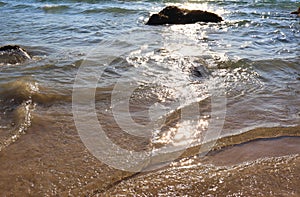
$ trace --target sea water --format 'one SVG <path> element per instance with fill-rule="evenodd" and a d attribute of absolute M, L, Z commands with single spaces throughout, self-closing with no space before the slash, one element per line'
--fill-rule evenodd
<path fill-rule="evenodd" d="M 133 173 L 120 171 L 121 166 L 127 169 L 126 163 L 134 164 L 117 157 L 124 149 L 126 154 L 145 152 L 147 156 L 171 153 L 200 146 L 205 142 L 237 135 L 246 136 L 232 140 L 237 144 L 265 137 L 271 138 L 282 136 L 299 135 L 300 105 L 299 91 L 300 87 L 300 28 L 299 17 L 289 14 L 300 6 L 297 1 L 152 1 L 40 0 L 0 0 L 0 45 L 18 44 L 27 50 L 33 59 L 21 64 L 0 66 L 0 113 L 1 194 L 19 194 L 23 193 L 52 195 L 75 194 L 87 195 L 102 192 L 143 194 L 142 190 L 129 190 L 133 187 L 147 186 L 146 181 L 127 178 Z M 179 168 L 180 161 L 162 172 L 151 174 L 150 179 L 163 181 L 161 185 L 152 185 L 146 194 L 152 193 L 169 195 L 191 193 L 199 195 L 214 194 L 242 195 L 259 194 L 271 195 L 281 191 L 278 187 L 283 181 L 282 177 L 290 177 L 290 184 L 281 185 L 282 194 L 297 194 L 297 183 L 293 178 L 299 171 L 299 158 L 296 151 L 289 151 L 284 140 L 278 143 L 278 149 L 287 149 L 284 156 L 267 154 L 270 158 L 226 168 L 205 166 L 198 158 L 183 164 L 187 168 Z M 183 8 L 204 10 L 216 13 L 225 20 L 220 23 L 201 23 L 182 25 L 149 26 L 145 24 L 150 15 L 159 11 L 167 5 L 175 5 Z M 120 149 L 101 148 L 105 150 L 96 158 L 93 150 L 82 137 L 84 133 L 98 127 L 91 121 L 95 116 L 105 135 Z M 263 176 L 276 177 L 275 184 L 269 184 L 262 178 L 254 179 L 259 182 L 244 182 L 253 187 L 237 186 L 228 182 L 244 179 L 255 173 L 255 169 L 265 170 L 268 166 L 279 166 L 275 174 L 267 173 Z M 199 180 L 198 189 L 187 187 L 190 178 Z M 123 179 L 130 180 L 114 190 L 107 190 Z M 178 182 L 167 182 L 175 170 Z M 206 176 L 206 185 L 201 189 L 201 176 Z M 192 151 L 188 151 L 186 158 L 197 155 Z M 299 140 L 291 139 L 294 150 Z M 170 162 L 180 155 L 158 162 Z M 223 177 L 229 172 L 233 174 L 233 179 Z M 228 183 L 228 187 L 221 186 L 224 181 Z M 230 158 L 235 153 L 228 153 Z M 287 167 L 292 171 L 284 171 Z"/>

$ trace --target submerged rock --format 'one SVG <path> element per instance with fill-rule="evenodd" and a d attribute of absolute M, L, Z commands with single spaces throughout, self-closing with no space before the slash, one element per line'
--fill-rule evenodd
<path fill-rule="evenodd" d="M 300 16 L 300 6 L 297 11 L 291 12 L 291 14 L 298 14 L 296 15 Z"/>
<path fill-rule="evenodd" d="M 5 46 L 0 47 L 0 63 L 5 64 L 14 64 L 21 63 L 32 58 L 30 56 L 26 51 L 26 50 L 17 45 L 7 45 Z"/>
<path fill-rule="evenodd" d="M 199 10 L 192 10 L 182 9 L 175 6 L 168 6 L 165 8 L 157 14 L 154 14 L 151 16 L 146 24 L 149 25 L 153 25 L 174 24 L 189 24 L 199 22 L 215 22 L 215 23 L 223 21 L 221 17 L 216 14 L 210 12 Z"/>

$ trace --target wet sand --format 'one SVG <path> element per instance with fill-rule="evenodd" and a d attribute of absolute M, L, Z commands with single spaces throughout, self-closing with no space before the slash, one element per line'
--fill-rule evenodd
<path fill-rule="evenodd" d="M 76 131 L 71 115 L 61 115 L 54 110 L 41 112 L 43 114 L 35 114 L 32 125 L 20 139 L 0 152 L 0 190 L 2 195 L 25 196 L 68 196 L 108 196 L 121 194 L 142 196 L 144 194 L 155 196 L 162 192 L 166 195 L 181 195 L 185 194 L 190 196 L 206 194 L 214 190 L 211 184 L 222 179 L 226 184 L 222 187 L 218 185 L 216 196 L 220 196 L 239 191 L 246 195 L 260 195 L 268 187 L 274 193 L 278 192 L 282 196 L 290 196 L 299 194 L 299 181 L 297 177 L 300 171 L 299 166 L 299 137 L 283 137 L 261 140 L 256 140 L 224 148 L 210 153 L 205 157 L 200 157 L 193 155 L 193 151 L 189 152 L 190 156 L 185 157 L 162 169 L 147 173 L 139 173 L 135 174 L 114 169 L 94 158 L 87 150 L 81 141 Z M 270 182 L 273 178 L 277 180 L 276 184 L 285 183 L 274 187 L 274 182 Z M 198 177 L 206 177 L 204 186 Z M 258 183 L 246 188 L 249 181 Z M 230 171 L 231 176 L 221 175 Z M 299 128 L 290 128 L 294 130 L 299 132 Z M 171 178 L 173 175 L 177 179 Z M 156 182 L 158 178 L 161 182 Z M 235 138 L 239 140 L 240 136 Z"/>
<path fill-rule="evenodd" d="M 218 167 L 213 165 L 198 164 L 191 160 L 179 162 L 171 168 L 151 173 L 122 182 L 99 196 L 113 196 L 117 195 L 122 196 L 205 196 L 296 196 L 300 196 L 298 176 L 300 172 L 299 166 L 300 162 L 299 155 L 293 155 L 287 156 L 271 158 L 266 158 L 231 166 L 222 166 Z"/>
<path fill-rule="evenodd" d="M 279 157 L 288 155 L 299 154 L 300 152 L 300 137 L 279 137 L 277 138 L 261 139 L 236 145 L 231 147 L 227 147 L 218 151 L 214 151 L 208 154 L 205 158 L 205 162 L 220 166 L 224 166 L 235 165 L 244 162 L 257 160 L 261 158 L 272 157 Z"/>
<path fill-rule="evenodd" d="M 42 119 L 36 115 L 33 121 L 32 127 L 28 129 L 26 135 L 23 135 L 19 140 L 0 152 L 0 190 L 2 195 L 7 196 L 66 196 L 70 194 L 77 196 L 82 196 L 91 194 L 95 191 L 106 187 L 122 178 L 131 175 L 129 173 L 113 169 L 106 165 L 100 162 L 89 153 L 81 141 L 77 133 L 71 116 L 55 114 L 55 112 L 45 112 Z M 52 118 L 56 115 L 56 119 Z"/>
<path fill-rule="evenodd" d="M 117 195 L 124 196 L 219 196 L 300 196 L 299 181 L 298 176 L 300 172 L 300 159 L 299 155 L 300 151 L 299 145 L 300 137 L 282 137 L 270 139 L 261 139 L 225 148 L 218 151 L 210 152 L 206 157 L 199 157 L 197 156 L 186 158 L 173 162 L 171 166 L 153 172 L 140 174 L 131 179 L 123 181 L 103 193 L 98 196 L 113 196 Z"/>

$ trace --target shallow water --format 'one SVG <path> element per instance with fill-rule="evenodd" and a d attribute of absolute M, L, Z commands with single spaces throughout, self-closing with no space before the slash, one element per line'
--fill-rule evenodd
<path fill-rule="evenodd" d="M 300 87 L 300 27 L 299 18 L 288 14 L 300 5 L 295 1 L 121 1 L 69 0 L 28 0 L 16 1 L 0 0 L 0 45 L 19 44 L 33 56 L 32 60 L 16 65 L 0 65 L 0 136 L 1 180 L 0 193 L 17 195 L 25 192 L 32 195 L 87 194 L 104 192 L 124 179 L 129 180 L 130 184 L 125 183 L 115 188 L 130 188 L 144 183 L 135 178 L 131 181 L 129 176 L 134 172 L 125 172 L 112 168 L 135 164 L 123 159 L 121 149 L 104 149 L 100 154 L 104 159 L 97 160 L 87 150 L 90 135 L 85 141 L 83 132 L 93 131 L 99 125 L 112 142 L 125 151 L 125 155 L 136 159 L 135 153 L 145 153 L 144 159 L 154 166 L 178 158 L 184 150 L 188 149 L 184 157 L 189 158 L 200 152 L 189 151 L 191 147 L 200 147 L 204 143 L 240 134 L 232 143 L 226 142 L 221 147 L 257 139 L 264 135 L 268 138 L 299 135 L 300 105 L 299 91 Z M 217 13 L 225 20 L 218 24 L 202 24 L 151 26 L 144 25 L 150 14 L 160 10 L 166 5 L 175 5 L 191 9 L 202 9 Z M 240 161 L 232 168 L 230 163 L 222 172 L 233 171 L 233 180 L 240 180 L 236 173 L 241 171 L 241 177 L 248 177 L 258 169 L 264 170 L 266 165 L 274 166 L 282 162 L 293 170 L 293 177 L 299 170 L 298 149 L 285 148 L 284 154 L 276 155 L 269 152 L 258 158 L 251 158 L 253 166 L 249 167 Z M 179 171 L 178 180 L 184 190 L 174 189 L 167 175 L 161 179 L 164 185 L 154 185 L 148 194 L 159 191 L 168 195 L 164 189 L 169 188 L 170 195 L 192 193 L 186 182 L 193 172 L 199 170 L 194 179 L 204 173 L 201 158 L 184 170 L 175 167 L 175 172 Z M 266 187 L 268 192 L 260 195 L 270 195 L 278 192 L 278 184 L 270 184 L 266 182 L 265 186 L 251 185 L 257 189 L 253 194 L 259 195 Z M 297 195 L 299 182 L 291 177 L 291 186 L 285 186 L 281 195 Z M 261 177 L 277 177 L 281 182 L 288 172 L 279 167 L 279 173 L 273 174 L 266 173 Z M 228 196 L 239 194 L 229 192 L 230 188 L 236 192 L 234 185 L 229 184 L 215 196 L 228 192 Z M 197 189 L 197 195 L 206 195 L 210 188 Z M 250 195 L 253 188 L 245 187 L 241 194 Z M 262 147 L 248 150 L 250 155 L 266 148 Z M 213 175 L 220 168 L 211 167 L 207 176 Z M 110 189 L 107 194 L 122 194 L 121 190 Z M 157 157 L 161 154 L 171 155 L 171 159 Z M 148 176 L 154 180 L 161 175 L 155 173 Z M 11 186 L 6 183 L 17 179 L 17 185 Z M 278 146 L 273 152 L 279 152 L 283 148 Z M 249 147 L 257 147 L 256 143 L 250 143 Z M 258 130 L 267 126 L 270 130 Z M 295 165 L 286 162 L 295 160 Z M 228 151 L 229 156 L 237 153 Z"/>

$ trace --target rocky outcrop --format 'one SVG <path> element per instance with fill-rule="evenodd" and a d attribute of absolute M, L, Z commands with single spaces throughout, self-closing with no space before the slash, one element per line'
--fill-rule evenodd
<path fill-rule="evenodd" d="M 221 17 L 216 14 L 210 12 L 199 10 L 192 10 L 182 9 L 175 6 L 168 6 L 165 8 L 157 14 L 154 14 L 151 16 L 146 24 L 149 25 L 153 25 L 174 24 L 189 24 L 199 22 L 213 22 L 215 23 L 223 21 Z"/>
<path fill-rule="evenodd" d="M 26 51 L 26 50 L 17 45 L 7 45 L 5 46 L 0 47 L 0 63 L 3 64 L 14 64 L 21 63 L 32 58 L 30 56 Z"/>
<path fill-rule="evenodd" d="M 298 14 L 296 15 L 300 16 L 300 6 L 297 11 L 291 12 L 291 14 Z"/>

